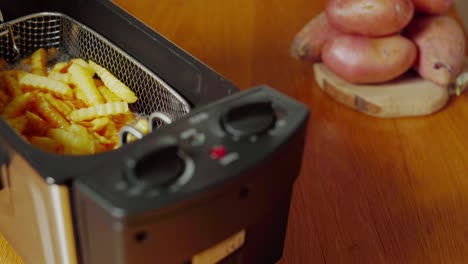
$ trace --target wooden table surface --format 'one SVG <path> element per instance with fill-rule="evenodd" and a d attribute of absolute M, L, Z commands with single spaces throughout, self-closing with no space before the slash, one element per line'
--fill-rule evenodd
<path fill-rule="evenodd" d="M 468 263 L 468 92 L 452 101 L 443 111 L 428 117 L 385 120 L 369 117 L 344 107 L 332 100 L 316 86 L 311 64 L 293 60 L 288 53 L 290 43 L 295 33 L 310 19 L 324 9 L 325 0 L 145 0 L 116 0 L 115 2 L 243 89 L 259 84 L 267 84 L 311 107 L 312 115 L 309 124 L 302 172 L 295 186 L 283 259 L 280 263 Z M 1 262 L 8 250 L 4 250 L 0 255 L 0 263 L 19 263 L 14 260 Z M 0 251 L 5 243 L 0 240 Z"/>

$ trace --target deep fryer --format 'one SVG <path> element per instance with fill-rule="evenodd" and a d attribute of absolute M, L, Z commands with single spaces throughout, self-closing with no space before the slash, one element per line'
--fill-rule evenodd
<path fill-rule="evenodd" d="M 261 86 L 241 92 L 230 82 L 109 1 L 95 0 L 59 1 L 55 0 L 17 0 L 0 4 L 5 22 L 0 28 L 0 54 L 9 61 L 43 46 L 65 49 L 70 55 L 94 60 L 102 64 L 136 92 L 140 99 L 130 109 L 145 116 L 157 112 L 170 116 L 172 123 L 157 122 L 157 129 L 145 137 L 107 153 L 88 156 L 60 156 L 40 151 L 21 139 L 4 121 L 0 121 L 0 230 L 26 263 L 211 263 L 275 263 L 282 254 L 293 184 L 300 170 L 308 110 L 302 105 L 269 87 Z"/>

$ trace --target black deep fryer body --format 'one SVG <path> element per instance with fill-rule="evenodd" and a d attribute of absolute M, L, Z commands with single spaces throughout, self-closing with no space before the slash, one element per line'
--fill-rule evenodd
<path fill-rule="evenodd" d="M 48 184 L 64 184 L 70 187 L 79 263 L 190 263 L 191 256 L 218 243 L 241 230 L 246 230 L 246 243 L 222 263 L 274 263 L 281 258 L 286 231 L 292 188 L 300 169 L 308 112 L 306 108 L 272 89 L 262 87 L 241 93 L 233 84 L 109 1 L 105 0 L 79 0 L 75 1 L 41 0 L 2 1 L 0 7 L 6 21 L 37 12 L 60 12 L 72 17 L 99 33 L 155 73 L 188 101 L 194 110 L 175 124 L 162 127 L 155 132 L 158 136 L 149 136 L 110 153 L 95 155 L 91 157 L 62 157 L 47 155 L 32 148 L 20 139 L 4 122 L 0 122 L 0 147 L 0 153 L 17 152 L 35 168 Z M 151 155 L 151 148 L 158 149 L 174 144 L 171 140 L 185 130 L 194 119 L 207 113 L 213 119 L 202 126 L 208 130 L 219 122 L 226 105 L 252 102 L 255 98 L 262 101 L 271 99 L 281 107 L 291 107 L 288 118 L 290 126 L 281 131 L 281 140 L 273 140 L 251 150 L 251 155 L 228 171 L 209 165 L 200 169 L 210 180 L 205 183 L 193 183 L 188 191 L 152 202 L 148 200 L 137 202 L 143 192 L 137 190 L 123 195 L 115 175 L 125 174 L 125 153 Z M 249 144 L 242 141 L 226 143 L 229 147 L 248 152 Z M 208 158 L 198 154 L 190 147 L 187 151 L 193 157 L 196 164 L 205 162 Z M 208 144 L 217 145 L 216 139 L 208 138 Z"/>

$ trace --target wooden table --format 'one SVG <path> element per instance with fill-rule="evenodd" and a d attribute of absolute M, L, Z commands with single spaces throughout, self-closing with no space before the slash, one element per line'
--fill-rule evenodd
<path fill-rule="evenodd" d="M 468 92 L 454 100 L 441 112 L 428 117 L 385 120 L 369 117 L 339 105 L 322 92 L 315 83 L 311 64 L 292 60 L 287 50 L 295 33 L 311 18 L 322 10 L 327 1 L 301 0 L 142 0 L 138 1 L 116 0 L 118 4 L 232 81 L 243 89 L 259 84 L 267 84 L 308 105 L 312 112 L 308 132 L 302 173 L 295 186 L 283 259 L 281 263 L 457 263 L 468 263 Z"/>

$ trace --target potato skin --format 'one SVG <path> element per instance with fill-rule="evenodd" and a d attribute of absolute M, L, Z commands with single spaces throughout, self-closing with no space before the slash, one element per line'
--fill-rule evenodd
<path fill-rule="evenodd" d="M 449 10 L 449 9 L 453 4 L 454 0 L 413 0 L 413 2 L 415 7 L 415 11 L 417 12 L 429 14 L 442 14 Z"/>
<path fill-rule="evenodd" d="M 355 84 L 361 84 L 382 83 L 398 77 L 407 71 L 414 64 L 417 52 L 414 44 L 406 38 L 400 35 L 395 35 L 377 38 L 372 38 L 354 35 L 341 35 L 329 41 L 324 47 L 322 54 L 322 59 L 325 65 L 333 72 L 345 80 Z"/>
<path fill-rule="evenodd" d="M 338 30 L 346 33 L 374 37 L 384 36 L 394 34 L 400 32 L 411 20 L 414 14 L 414 6 L 412 0 L 329 0 L 326 8 L 326 12 L 329 23 Z"/>
<path fill-rule="evenodd" d="M 418 57 L 413 67 L 424 79 L 432 81 L 440 85 L 445 86 L 450 85 L 461 72 L 463 68 L 465 55 L 466 41 L 463 30 L 459 24 L 449 16 L 443 15 L 438 16 L 420 16 L 416 17 L 405 30 L 404 34 L 416 44 L 418 51 Z"/>
<path fill-rule="evenodd" d="M 320 61 L 322 49 L 327 40 L 339 35 L 342 33 L 332 27 L 328 22 L 325 12 L 322 12 L 312 19 L 306 24 L 303 27 L 296 35 L 294 38 L 290 48 L 291 54 L 294 58 L 302 60 L 309 60 L 315 62 Z"/>

